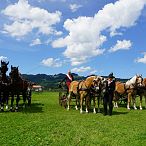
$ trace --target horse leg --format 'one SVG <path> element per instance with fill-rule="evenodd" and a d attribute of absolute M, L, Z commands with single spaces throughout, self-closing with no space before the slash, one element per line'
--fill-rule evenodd
<path fill-rule="evenodd" d="M 80 113 L 83 113 L 83 108 L 82 110 L 83 102 L 83 94 L 81 94 L 80 99 Z"/>
<path fill-rule="evenodd" d="M 29 90 L 27 94 L 28 105 L 30 108 L 31 104 L 31 90 Z"/>
<path fill-rule="evenodd" d="M 133 103 L 133 107 L 136 111 L 137 110 L 136 103 L 136 92 L 134 90 L 132 96 Z"/>
<path fill-rule="evenodd" d="M 114 108 L 118 108 L 118 101 L 119 97 L 118 99 L 118 94 L 115 90 L 113 99 L 114 101 Z"/>
<path fill-rule="evenodd" d="M 93 113 L 96 114 L 96 105 L 95 98 L 96 98 L 94 94 L 93 97 L 93 105 L 94 103 Z"/>
<path fill-rule="evenodd" d="M 12 93 L 11 98 L 11 104 L 10 111 L 14 110 L 13 109 L 14 96 Z"/>
<path fill-rule="evenodd" d="M 130 106 L 131 98 L 131 93 L 128 93 L 128 98 L 127 109 L 130 110 Z"/>
<path fill-rule="evenodd" d="M 133 107 L 136 111 L 137 110 L 135 97 L 131 98 L 133 99 Z"/>
<path fill-rule="evenodd" d="M 6 110 L 8 110 L 8 105 L 9 95 L 9 91 L 7 90 L 4 95 L 4 97 L 6 104 Z"/>
<path fill-rule="evenodd" d="M 26 106 L 26 98 L 27 96 L 25 92 L 24 91 L 22 95 L 23 97 L 23 108 L 27 107 Z"/>
<path fill-rule="evenodd" d="M 9 107 L 8 106 L 9 95 L 7 95 L 6 98 L 6 109 L 7 111 Z"/>
<path fill-rule="evenodd" d="M 70 110 L 70 106 L 71 98 L 71 94 L 70 91 L 67 97 L 68 97 L 68 106 L 67 110 Z"/>
<path fill-rule="evenodd" d="M 86 111 L 87 114 L 89 111 L 90 98 L 90 96 L 88 94 L 85 99 Z"/>
<path fill-rule="evenodd" d="M 100 113 L 100 96 L 99 94 L 97 98 L 98 104 L 98 113 Z"/>
<path fill-rule="evenodd" d="M 140 94 L 139 97 L 140 95 L 140 110 L 142 110 L 142 96 L 144 95 Z"/>
<path fill-rule="evenodd" d="M 78 105 L 77 107 L 78 103 L 78 95 L 76 95 L 76 104 L 75 109 L 78 110 Z"/>
<path fill-rule="evenodd" d="M 16 106 L 15 110 L 18 111 L 19 104 L 20 98 L 19 94 L 18 93 L 16 100 Z"/>
<path fill-rule="evenodd" d="M 4 92 L 3 95 L 1 99 L 1 110 L 3 113 L 4 109 L 4 101 L 5 103 L 4 96 Z"/>

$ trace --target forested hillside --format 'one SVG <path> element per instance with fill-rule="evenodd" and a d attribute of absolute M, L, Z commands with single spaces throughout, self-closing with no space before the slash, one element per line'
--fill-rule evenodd
<path fill-rule="evenodd" d="M 34 83 L 38 84 L 42 86 L 46 89 L 58 89 L 58 86 L 60 82 L 64 79 L 65 75 L 65 74 L 60 73 L 58 74 L 53 75 L 39 74 L 34 75 L 28 74 L 23 74 L 23 77 L 28 80 Z M 77 74 L 73 73 L 73 75 L 76 81 L 77 80 L 82 80 L 86 78 L 87 77 L 81 76 L 80 76 Z M 124 82 L 128 79 L 123 79 L 117 78 L 118 81 L 120 81 Z M 105 77 L 107 76 L 102 76 Z"/>

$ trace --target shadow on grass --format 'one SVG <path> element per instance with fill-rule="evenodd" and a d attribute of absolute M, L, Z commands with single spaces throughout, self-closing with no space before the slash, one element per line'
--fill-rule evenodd
<path fill-rule="evenodd" d="M 127 111 L 128 112 L 122 111 L 124 112 L 118 111 L 114 111 L 113 110 L 112 115 L 122 115 L 130 113 Z M 104 109 L 102 108 L 100 108 L 100 112 L 99 113 L 103 114 L 104 113 Z M 96 111 L 97 111 L 97 110 L 96 109 Z"/>
<path fill-rule="evenodd" d="M 42 111 L 44 104 L 38 103 L 32 103 L 31 106 L 26 105 L 26 107 L 23 107 L 23 104 L 21 104 L 20 103 L 19 108 L 17 112 L 14 107 L 11 112 L 9 108 L 8 110 L 4 109 L 4 111 L 0 111 L 0 113 L 10 113 L 13 112 L 11 113 L 16 112 L 20 113 L 18 112 L 23 113 L 43 113 L 43 109 Z"/>
<path fill-rule="evenodd" d="M 113 111 L 113 114 L 111 115 L 121 115 L 128 114 L 130 112 L 125 112 Z"/>
<path fill-rule="evenodd" d="M 30 107 L 26 106 L 25 108 L 21 107 L 20 107 L 19 111 L 25 113 L 43 113 L 43 109 L 42 111 L 44 104 L 38 103 L 32 103 Z"/>

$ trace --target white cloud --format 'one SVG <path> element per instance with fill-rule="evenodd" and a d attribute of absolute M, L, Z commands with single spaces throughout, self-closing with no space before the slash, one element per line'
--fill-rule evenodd
<path fill-rule="evenodd" d="M 97 70 L 93 70 L 89 73 L 92 75 L 92 74 L 96 74 L 97 72 Z"/>
<path fill-rule="evenodd" d="M 41 61 L 42 65 L 49 67 L 61 67 L 63 63 L 59 60 L 61 59 L 56 58 L 58 59 L 50 58 L 46 58 L 48 59 L 44 59 Z"/>
<path fill-rule="evenodd" d="M 0 56 L 0 61 L 8 61 L 8 58 L 4 56 Z"/>
<path fill-rule="evenodd" d="M 143 8 L 146 3 L 146 0 L 119 0 L 119 1 L 105 5 L 104 8 L 94 15 L 94 17 L 79 17 L 75 19 L 67 19 L 64 23 L 64 28 L 68 31 L 68 35 L 64 38 L 61 38 L 53 42 L 52 45 L 54 47 L 66 47 L 66 49 L 64 53 L 63 52 L 64 56 L 70 59 L 72 65 L 76 65 L 81 64 L 85 62 L 90 58 L 104 53 L 105 50 L 101 49 L 102 44 L 107 40 L 106 36 L 102 36 L 102 32 L 106 30 L 109 30 L 111 35 L 113 36 L 117 34 L 121 34 L 121 33 L 117 31 L 121 28 L 128 28 L 135 25 L 137 20 L 139 17 Z"/>
<path fill-rule="evenodd" d="M 109 49 L 109 52 L 114 52 L 120 50 L 129 50 L 132 45 L 131 41 L 129 40 L 122 40 L 124 41 L 117 40 L 117 42 L 115 46 Z"/>
<path fill-rule="evenodd" d="M 56 23 L 60 22 L 61 12 L 59 11 L 57 11 L 53 13 L 49 13 L 47 10 L 36 7 L 31 6 L 28 2 L 28 0 L 19 0 L 18 3 L 16 3 L 12 5 L 7 6 L 3 11 L 2 9 L 2 13 L 8 17 L 12 23 L 6 24 L 4 24 L 4 32 L 9 34 L 14 37 L 19 37 L 24 36 L 31 32 L 32 32 L 33 29 L 37 29 L 38 32 L 47 35 L 52 34 L 57 32 L 53 27 Z"/>
<path fill-rule="evenodd" d="M 33 40 L 31 44 L 29 45 L 32 46 L 39 45 L 43 43 L 41 41 L 38 37 L 37 39 Z"/>
<path fill-rule="evenodd" d="M 137 58 L 135 61 L 139 63 L 143 63 L 146 64 L 146 52 L 144 52 L 144 54 L 143 58 Z"/>
<path fill-rule="evenodd" d="M 92 70 L 91 69 L 91 67 L 87 66 L 89 67 L 85 67 L 83 66 L 79 68 L 74 68 L 70 70 L 73 72 L 78 73 L 82 73 L 88 71 Z"/>
<path fill-rule="evenodd" d="M 70 8 L 72 12 L 74 12 L 78 10 L 78 9 L 82 7 L 82 5 L 74 4 L 70 4 Z"/>
<path fill-rule="evenodd" d="M 26 35 L 27 34 L 32 31 L 32 29 L 31 25 L 30 25 L 26 22 L 21 23 L 16 21 L 10 25 L 4 24 L 4 33 L 9 33 L 10 35 L 14 37 L 17 36 L 17 37 Z"/>

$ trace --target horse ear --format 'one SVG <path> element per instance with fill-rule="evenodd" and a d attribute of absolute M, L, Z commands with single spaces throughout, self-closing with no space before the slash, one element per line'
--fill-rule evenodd
<path fill-rule="evenodd" d="M 13 67 L 11 64 L 11 71 Z"/>
<path fill-rule="evenodd" d="M 9 60 L 7 63 L 8 66 L 9 62 Z"/>

